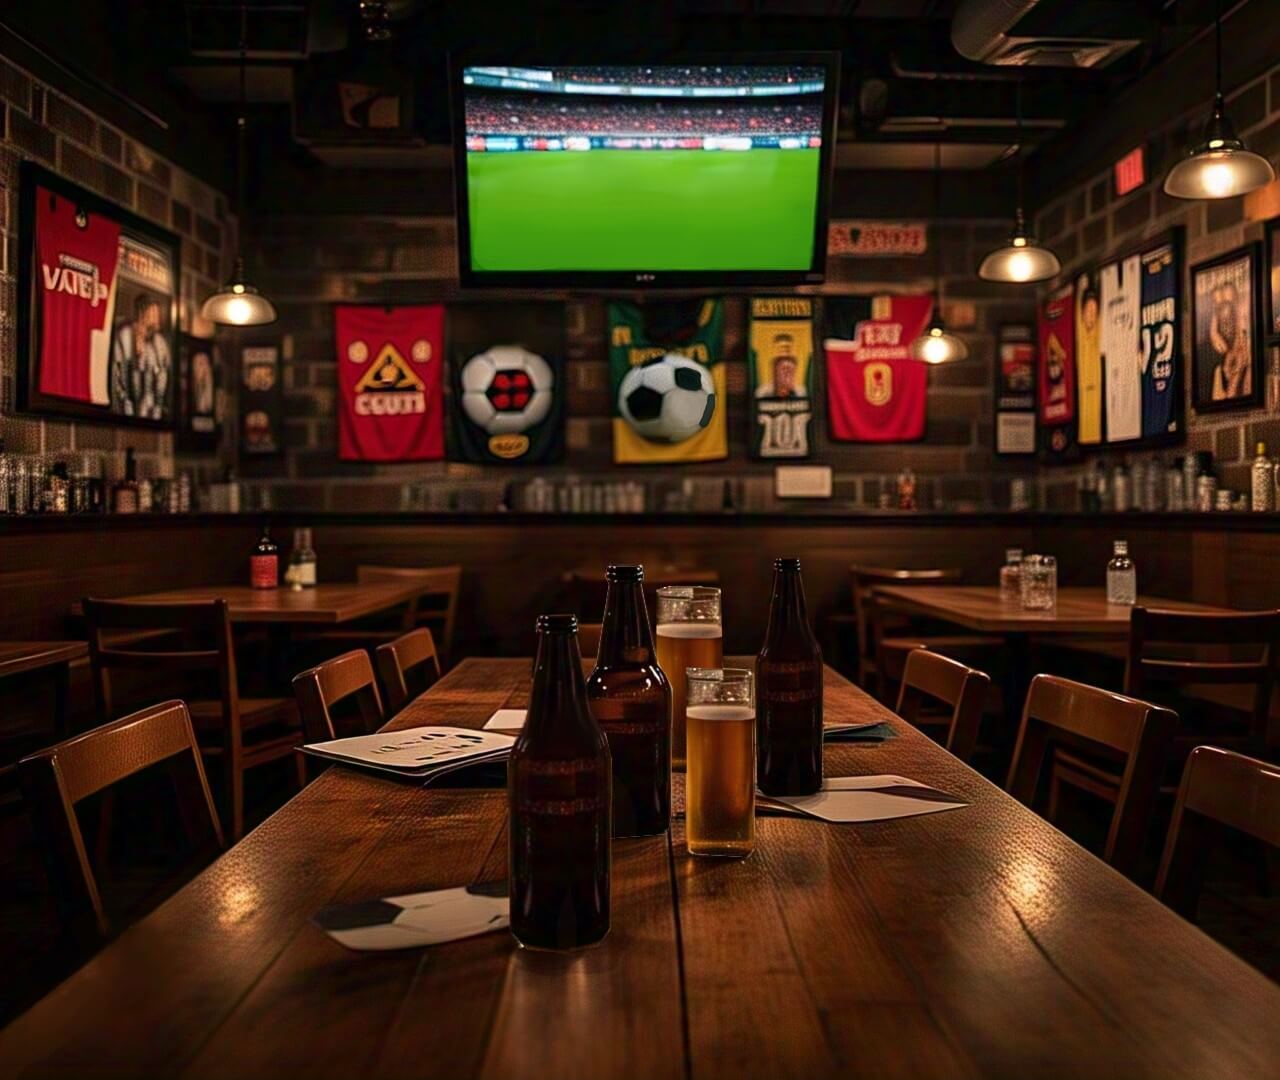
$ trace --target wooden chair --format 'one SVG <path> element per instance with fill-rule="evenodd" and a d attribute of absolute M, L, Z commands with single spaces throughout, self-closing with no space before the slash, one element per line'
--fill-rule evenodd
<path fill-rule="evenodd" d="M 1182 777 L 1155 887 L 1155 895 L 1188 919 L 1195 921 L 1206 858 L 1213 835 L 1223 827 L 1239 831 L 1271 847 L 1280 847 L 1280 766 L 1215 747 L 1199 746 L 1190 752 Z"/>
<path fill-rule="evenodd" d="M 187 698 L 187 706 L 202 754 L 221 758 L 232 841 L 240 839 L 244 828 L 244 774 L 252 768 L 293 757 L 302 735 L 295 705 L 286 697 L 246 698 L 239 695 L 236 661 L 228 609 L 224 599 L 195 603 L 136 603 L 85 598 L 82 606 L 88 634 L 96 704 L 103 719 L 110 719 L 120 711 L 112 673 L 131 671 L 198 681 L 197 694 Z M 172 633 L 117 639 L 116 630 L 164 630 Z M 306 779 L 302 767 L 296 768 L 299 785 Z"/>
<path fill-rule="evenodd" d="M 179 814 L 193 847 L 199 847 L 211 833 L 219 848 L 223 847 L 223 835 L 201 762 L 201 756 L 186 706 L 178 700 L 155 705 L 23 758 L 18 767 L 25 797 L 40 841 L 39 845 L 62 919 L 82 942 L 89 943 L 108 936 L 110 927 L 78 822 L 76 807 L 79 802 L 155 764 L 166 763 L 172 771 Z"/>
<path fill-rule="evenodd" d="M 442 658 L 442 666 L 447 667 L 453 663 L 456 620 L 463 566 L 457 564 L 428 568 L 369 565 L 357 566 L 356 582 L 399 582 L 408 580 L 422 584 L 422 590 L 414 601 L 409 604 L 403 615 L 401 632 L 406 632 L 420 626 L 427 626 L 433 633 Z"/>
<path fill-rule="evenodd" d="M 603 623 L 579 623 L 578 636 L 581 654 L 584 660 L 592 660 L 598 655 L 603 627 Z"/>
<path fill-rule="evenodd" d="M 944 747 L 962 761 L 969 762 L 977 745 L 979 729 L 991 684 L 990 678 L 984 673 L 951 659 L 921 648 L 914 650 L 907 656 L 896 711 L 903 719 L 917 726 L 928 726 L 929 721 L 923 710 L 930 703 L 939 702 L 951 709 L 950 714 L 942 719 L 947 726 Z"/>
<path fill-rule="evenodd" d="M 441 667 L 431 630 L 424 628 L 417 628 L 391 642 L 378 646 L 374 657 L 389 711 L 393 714 L 400 711 L 408 702 L 426 690 L 441 677 Z"/>
<path fill-rule="evenodd" d="M 1006 788 L 1019 801 L 1034 808 L 1048 763 L 1064 744 L 1115 758 L 1119 762 L 1121 779 L 1102 856 L 1118 870 L 1132 876 L 1138 866 L 1171 739 L 1177 723 L 1177 714 L 1161 707 L 1062 678 L 1041 674 L 1031 681 Z M 1054 821 L 1057 811 L 1056 800 L 1051 796 L 1047 819 Z"/>
<path fill-rule="evenodd" d="M 308 742 L 326 741 L 354 734 L 369 734 L 380 728 L 386 718 L 368 652 L 358 648 L 298 674 L 292 682 Z M 339 725 L 334 723 L 333 708 L 353 698 L 359 718 L 355 731 L 339 731 Z"/>

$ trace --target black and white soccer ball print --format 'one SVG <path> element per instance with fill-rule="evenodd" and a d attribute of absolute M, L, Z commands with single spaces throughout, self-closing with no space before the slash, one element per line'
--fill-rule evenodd
<path fill-rule="evenodd" d="M 497 345 L 473 356 L 465 362 L 461 372 L 462 408 L 466 416 L 488 435 L 518 434 L 528 431 L 547 417 L 553 404 L 554 372 L 545 359 L 517 345 Z"/>
<path fill-rule="evenodd" d="M 641 436 L 656 442 L 680 443 L 708 426 L 715 412 L 716 396 L 710 371 L 703 364 L 673 353 L 669 353 L 629 370 L 620 383 L 618 394 L 618 408 L 624 419 Z"/>

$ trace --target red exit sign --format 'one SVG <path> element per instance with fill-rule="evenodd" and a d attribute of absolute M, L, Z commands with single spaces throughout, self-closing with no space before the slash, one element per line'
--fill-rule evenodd
<path fill-rule="evenodd" d="M 1144 146 L 1138 146 L 1119 159 L 1114 166 L 1115 197 L 1122 197 L 1142 186 L 1146 181 Z"/>

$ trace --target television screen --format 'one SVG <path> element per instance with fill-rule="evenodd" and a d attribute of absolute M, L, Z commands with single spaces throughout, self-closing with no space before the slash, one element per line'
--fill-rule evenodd
<path fill-rule="evenodd" d="M 462 130 L 457 163 L 460 257 L 464 284 L 617 284 L 778 283 L 822 280 L 825 257 L 825 206 L 835 92 L 835 55 L 812 54 L 793 62 L 600 66 L 458 66 L 455 81 L 455 122 Z"/>

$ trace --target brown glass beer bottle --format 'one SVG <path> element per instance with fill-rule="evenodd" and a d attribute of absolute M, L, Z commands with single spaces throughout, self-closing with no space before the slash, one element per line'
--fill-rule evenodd
<path fill-rule="evenodd" d="M 799 559 L 781 558 L 774 560 L 773 587 L 765 641 L 757 659 L 757 783 L 761 791 L 770 795 L 801 795 L 816 792 L 822 786 L 823 708 L 822 700 L 823 666 L 821 650 L 808 622 Z"/>
<path fill-rule="evenodd" d="M 663 834 L 670 824 L 671 728 L 671 686 L 658 665 L 643 592 L 643 566 L 613 564 L 606 569 L 607 590 L 599 652 L 595 667 L 586 684 L 592 714 L 606 735 L 612 761 L 612 830 L 615 837 Z"/>

